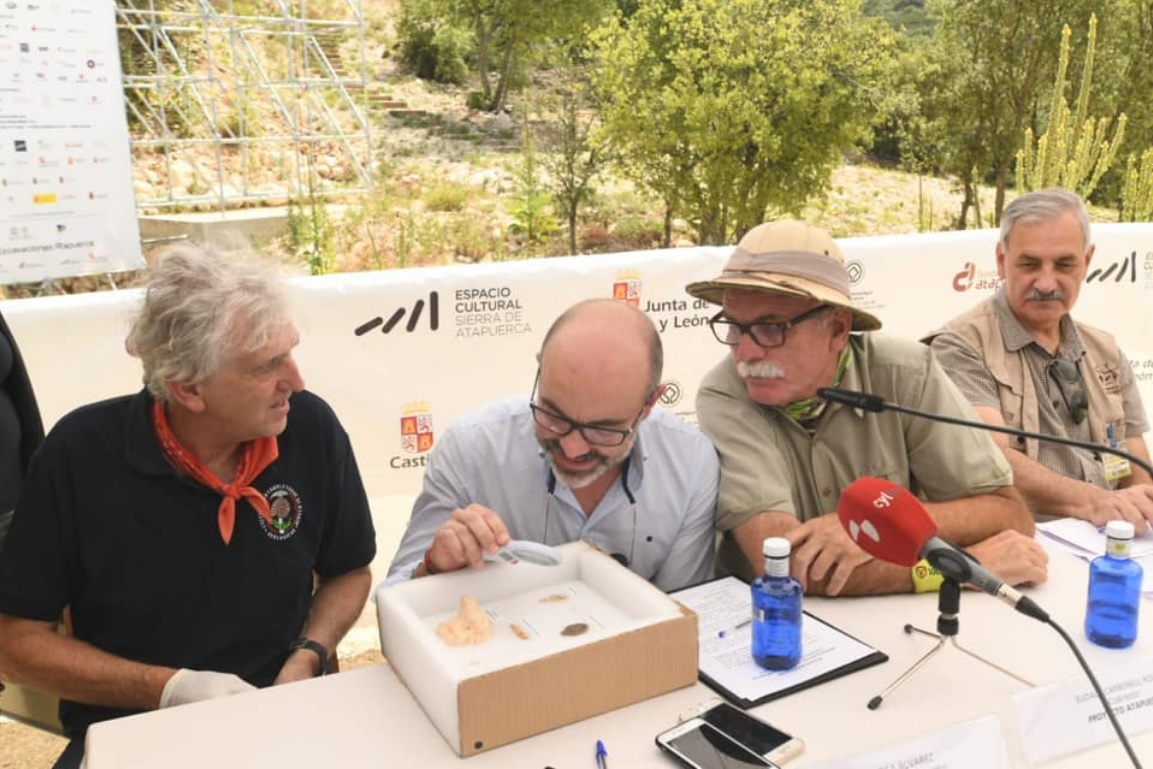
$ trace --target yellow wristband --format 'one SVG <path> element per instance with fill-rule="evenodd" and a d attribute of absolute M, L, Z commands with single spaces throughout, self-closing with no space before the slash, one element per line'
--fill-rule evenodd
<path fill-rule="evenodd" d="M 923 559 L 911 568 L 911 576 L 915 593 L 938 592 L 944 579 L 940 572 L 927 561 Z"/>

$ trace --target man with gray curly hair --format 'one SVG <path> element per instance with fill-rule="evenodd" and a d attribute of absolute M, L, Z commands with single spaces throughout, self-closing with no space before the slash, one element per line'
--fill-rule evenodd
<path fill-rule="evenodd" d="M 151 272 L 126 346 L 143 364 L 144 391 L 80 408 L 58 421 L 33 459 L 0 563 L 0 676 L 61 697 L 60 716 L 70 742 L 56 766 L 79 766 L 87 727 L 100 720 L 309 678 L 326 672 L 331 653 L 362 610 L 370 586 L 375 537 L 366 497 L 348 436 L 327 403 L 307 391 L 292 354 L 299 340 L 283 286 L 269 264 L 224 257 L 209 248 L 187 244 L 170 248 Z M 58 618 L 68 609 L 72 634 L 57 634 Z"/>

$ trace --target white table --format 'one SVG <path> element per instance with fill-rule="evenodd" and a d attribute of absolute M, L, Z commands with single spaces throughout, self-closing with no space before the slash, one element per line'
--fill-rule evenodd
<path fill-rule="evenodd" d="M 653 735 L 676 722 L 679 714 L 716 695 L 700 684 L 469 758 L 458 759 L 387 664 L 295 684 L 94 725 L 88 735 L 88 769 L 279 767 L 438 767 L 465 764 L 473 769 L 593 769 L 595 740 L 605 740 L 612 769 L 674 766 L 653 744 Z M 891 661 L 765 705 L 756 712 L 806 741 L 806 753 L 788 766 L 803 769 L 828 759 L 886 745 L 989 714 L 999 715 L 1014 766 L 1026 767 L 1011 697 L 1027 687 L 948 646 L 873 712 L 865 704 L 933 645 L 932 639 L 902 632 L 906 621 L 934 630 L 938 614 L 935 595 L 909 595 L 856 599 L 808 599 L 807 609 L 889 654 Z M 965 590 L 961 600 L 959 642 L 1038 684 L 1060 681 L 1078 673 L 1075 659 L 1055 631 L 982 594 Z M 1029 592 L 1079 643 L 1096 672 L 1153 654 L 1153 607 L 1144 607 L 1138 644 L 1126 651 L 1098 649 L 1082 639 L 1087 565 L 1061 553 L 1052 555 L 1049 583 Z M 1119 744 L 1112 743 L 1044 765 L 1049 769 L 1125 767 L 1129 762 Z M 1138 755 L 1153 766 L 1153 733 L 1130 736 Z"/>

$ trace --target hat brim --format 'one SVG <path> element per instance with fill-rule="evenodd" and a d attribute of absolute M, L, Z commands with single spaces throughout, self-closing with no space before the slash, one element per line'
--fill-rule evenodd
<path fill-rule="evenodd" d="M 723 304 L 723 291 L 728 288 L 759 291 L 766 293 L 812 299 L 820 302 L 850 310 L 853 318 L 852 331 L 876 331 L 882 327 L 882 323 L 876 316 L 847 304 L 843 297 L 818 284 L 810 284 L 809 290 L 801 289 L 792 290 L 775 284 L 769 285 L 763 280 L 751 277 L 729 277 L 691 283 L 686 286 L 685 291 L 692 296 L 717 305 Z"/>

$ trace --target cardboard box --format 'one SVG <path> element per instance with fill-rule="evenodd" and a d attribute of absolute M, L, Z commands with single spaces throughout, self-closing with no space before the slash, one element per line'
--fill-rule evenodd
<path fill-rule="evenodd" d="M 63 735 L 63 728 L 58 717 L 59 698 L 11 683 L 3 683 L 0 692 L 0 715 L 5 716 L 59 735 Z"/>
<path fill-rule="evenodd" d="M 382 652 L 454 751 L 465 757 L 689 685 L 698 680 L 697 616 L 593 546 L 579 541 L 558 547 L 564 558 L 562 565 L 551 567 L 528 564 L 489 564 L 481 571 L 467 570 L 417 579 L 378 590 L 376 597 Z M 473 596 L 492 620 L 490 640 L 471 646 L 449 646 L 436 632 L 437 625 L 456 616 L 463 596 Z"/>

